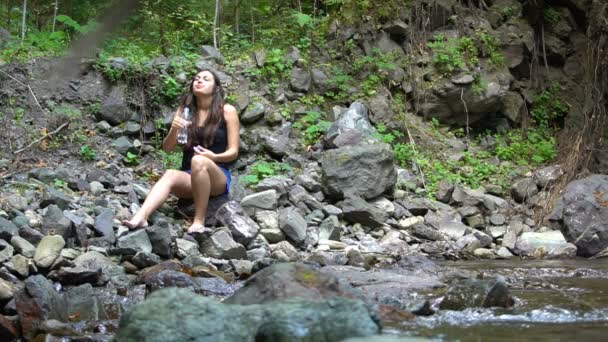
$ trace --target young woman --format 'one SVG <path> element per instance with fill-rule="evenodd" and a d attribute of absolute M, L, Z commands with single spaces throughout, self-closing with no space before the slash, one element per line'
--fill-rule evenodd
<path fill-rule="evenodd" d="M 204 70 L 196 74 L 190 84 L 189 93 L 182 99 L 181 104 L 174 117 L 171 128 L 163 143 L 163 149 L 167 152 L 173 151 L 177 144 L 178 131 L 186 126 L 188 130 L 188 141 L 183 148 L 182 170 L 167 170 L 161 178 L 153 187 L 141 208 L 130 220 L 126 220 L 122 223 L 131 229 L 148 226 L 147 218 L 173 193 L 180 198 L 193 198 L 195 205 L 195 214 L 192 225 L 188 228 L 188 233 L 200 232 L 203 228 L 209 197 L 228 193 L 231 177 L 228 167 L 238 156 L 240 123 L 236 109 L 232 106 L 224 103 L 224 91 L 216 73 L 210 70 Z M 192 114 L 192 121 L 190 125 L 181 117 L 184 107 L 189 107 Z"/>

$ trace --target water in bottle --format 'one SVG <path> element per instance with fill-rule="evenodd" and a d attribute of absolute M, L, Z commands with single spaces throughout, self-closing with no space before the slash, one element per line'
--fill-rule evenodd
<path fill-rule="evenodd" d="M 177 143 L 182 145 L 187 143 L 188 139 L 188 127 L 183 127 L 185 128 L 181 128 L 178 132 L 177 139 Z M 190 112 L 188 107 L 184 107 L 182 114 L 182 118 L 188 121 L 189 123 L 191 119 L 190 115 Z"/>

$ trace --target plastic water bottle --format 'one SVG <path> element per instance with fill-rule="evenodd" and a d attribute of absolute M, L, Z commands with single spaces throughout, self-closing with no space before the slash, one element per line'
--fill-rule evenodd
<path fill-rule="evenodd" d="M 183 145 L 187 143 L 188 141 L 188 128 L 187 126 L 183 128 L 181 128 L 178 132 L 177 139 L 177 143 Z M 188 125 L 189 124 L 191 119 L 189 107 L 184 107 L 182 114 L 181 114 L 183 119 L 188 121 Z"/>

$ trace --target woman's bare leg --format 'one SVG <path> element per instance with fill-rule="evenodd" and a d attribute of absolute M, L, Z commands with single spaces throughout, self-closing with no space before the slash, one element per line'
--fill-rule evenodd
<path fill-rule="evenodd" d="M 126 220 L 121 223 L 132 229 L 136 228 L 145 227 L 148 225 L 147 220 L 149 216 L 165 202 L 171 192 L 175 193 L 179 198 L 192 198 L 192 193 L 191 186 L 190 175 L 185 172 L 176 170 L 167 170 L 158 182 L 154 185 L 142 206 L 134 216 L 130 220 Z"/>
<path fill-rule="evenodd" d="M 227 179 L 223 172 L 214 162 L 207 158 L 202 156 L 194 156 L 191 163 L 192 167 L 191 181 L 192 191 L 192 195 L 195 205 L 195 214 L 192 225 L 188 230 L 189 233 L 201 231 L 204 225 L 205 216 L 210 195 L 215 196 L 225 193 Z"/>

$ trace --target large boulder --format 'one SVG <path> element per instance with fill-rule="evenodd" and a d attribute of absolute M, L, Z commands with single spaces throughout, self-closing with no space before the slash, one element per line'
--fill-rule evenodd
<path fill-rule="evenodd" d="M 367 107 L 363 104 L 357 101 L 352 103 L 348 110 L 340 115 L 328 130 L 324 138 L 327 145 L 331 146 L 335 146 L 335 141 L 340 135 L 344 135 L 347 132 L 356 132 L 361 138 L 372 138 L 374 131 L 375 131 L 369 120 Z"/>
<path fill-rule="evenodd" d="M 121 86 L 114 86 L 108 96 L 103 101 L 101 107 L 97 115 L 99 120 L 104 120 L 115 126 L 127 121 L 131 117 L 133 113 L 128 104 L 126 97 L 126 88 Z"/>
<path fill-rule="evenodd" d="M 154 292 L 148 298 L 122 317 L 119 330 L 115 338 L 116 341 L 250 341 L 336 341 L 355 336 L 368 336 L 379 332 L 379 328 L 362 302 L 343 298 L 314 302 L 301 299 L 291 299 L 275 303 L 247 305 L 227 305 L 215 300 L 196 295 L 185 289 L 168 288 Z"/>
<path fill-rule="evenodd" d="M 436 118 L 442 123 L 465 126 L 465 123 L 472 124 L 488 118 L 492 115 L 502 110 L 502 99 L 508 93 L 512 77 L 508 72 L 497 72 L 479 76 L 485 81 L 483 90 L 479 91 L 470 84 L 458 84 L 460 79 L 456 80 L 444 79 L 439 80 L 429 91 L 424 92 L 420 92 L 419 105 L 418 110 L 426 118 Z"/>
<path fill-rule="evenodd" d="M 608 175 L 592 175 L 584 179 L 573 181 L 568 185 L 549 219 L 559 227 L 567 241 L 575 244 L 578 249 L 576 254 L 586 257 L 592 256 L 598 253 L 608 246 Z"/>
<path fill-rule="evenodd" d="M 371 144 L 369 145 L 349 146 L 324 152 L 321 158 L 322 178 L 325 193 L 328 197 L 336 199 L 342 198 L 348 193 L 358 195 L 366 199 L 374 198 L 387 191 L 392 190 L 396 182 L 396 173 L 393 164 L 393 154 L 389 146 L 385 144 Z"/>

